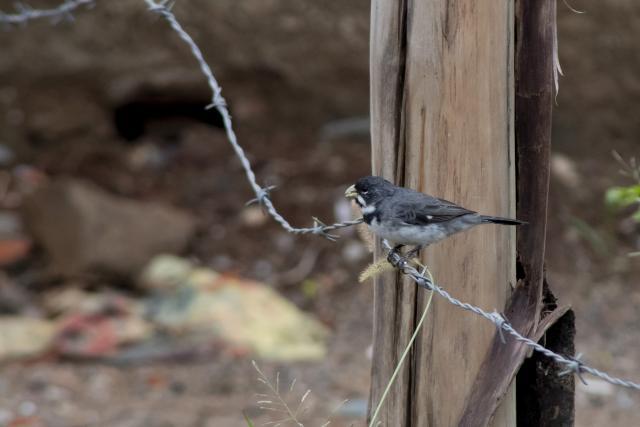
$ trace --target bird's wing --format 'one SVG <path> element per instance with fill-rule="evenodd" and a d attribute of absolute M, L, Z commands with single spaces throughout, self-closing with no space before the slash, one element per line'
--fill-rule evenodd
<path fill-rule="evenodd" d="M 409 197 L 405 197 L 405 200 L 395 204 L 392 208 L 394 217 L 403 222 L 412 225 L 427 225 L 437 223 L 445 222 L 464 215 L 470 214 L 474 214 L 475 212 L 464 208 L 453 203 L 445 200 L 418 193 Z"/>

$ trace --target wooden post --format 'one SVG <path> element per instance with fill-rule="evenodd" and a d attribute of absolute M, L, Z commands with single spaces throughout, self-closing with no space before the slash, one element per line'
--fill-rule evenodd
<path fill-rule="evenodd" d="M 568 306 L 558 304 L 544 276 L 544 263 L 550 150 L 553 89 L 553 68 L 556 4 L 555 0 L 516 1 L 515 92 L 515 131 L 517 172 L 517 211 L 520 219 L 527 221 L 528 225 L 519 229 L 517 243 L 518 267 L 517 284 L 505 312 L 510 324 L 522 334 L 537 342 L 543 339 L 545 347 L 561 354 L 574 355 L 573 339 L 575 334 L 573 313 Z M 487 425 L 517 374 L 517 427 L 554 425 L 561 426 L 573 425 L 574 377 L 569 375 L 559 376 L 564 368 L 538 353 L 526 359 L 531 349 L 507 336 L 506 343 L 495 338 L 476 379 L 460 423 L 466 427 L 481 427 Z"/>
<path fill-rule="evenodd" d="M 371 35 L 371 100 L 373 172 L 396 182 L 452 201 L 486 214 L 510 216 L 515 215 L 513 32 L 514 13 L 512 0 L 407 1 L 403 0 L 373 0 Z M 467 398 L 496 331 L 491 324 L 435 298 L 424 329 L 416 341 L 411 359 L 404 367 L 389 395 L 379 418 L 382 426 L 454 426 L 459 423 Z M 490 310 L 502 310 L 515 282 L 515 232 L 514 228 L 486 225 L 453 237 L 428 249 L 423 257 L 438 283 L 459 298 Z M 424 306 L 426 293 L 393 272 L 375 279 L 374 343 L 370 408 L 375 408 Z M 494 417 L 493 426 L 515 426 L 515 400 L 512 387 Z"/>

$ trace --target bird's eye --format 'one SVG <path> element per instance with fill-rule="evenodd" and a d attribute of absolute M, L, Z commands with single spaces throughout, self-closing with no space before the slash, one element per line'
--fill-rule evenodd
<path fill-rule="evenodd" d="M 366 190 L 361 193 L 364 195 L 368 194 L 368 191 Z"/>

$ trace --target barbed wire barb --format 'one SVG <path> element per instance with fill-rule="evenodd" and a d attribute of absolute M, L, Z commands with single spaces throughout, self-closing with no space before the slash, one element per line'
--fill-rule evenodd
<path fill-rule="evenodd" d="M 640 391 L 640 383 L 612 376 L 595 368 L 589 366 L 581 360 L 583 354 L 579 353 L 575 356 L 563 356 L 548 349 L 537 342 L 519 333 L 508 321 L 505 317 L 494 312 L 488 312 L 476 306 L 461 301 L 452 296 L 444 289 L 434 283 L 418 271 L 398 253 L 392 251 L 393 247 L 384 239 L 383 244 L 388 251 L 389 262 L 402 273 L 410 277 L 418 285 L 437 294 L 451 304 L 458 307 L 476 314 L 492 322 L 499 331 L 504 331 L 520 342 L 552 359 L 559 364 L 567 367 L 559 375 L 575 374 L 580 380 L 586 384 L 582 374 L 587 373 L 612 384 L 633 389 Z"/>
<path fill-rule="evenodd" d="M 275 190 L 278 187 L 274 185 L 270 186 L 261 188 L 261 190 L 258 195 L 254 198 L 245 203 L 245 206 L 249 206 L 256 203 L 263 207 L 264 207 L 263 199 L 269 197 L 271 191 Z"/>
<path fill-rule="evenodd" d="M 492 317 L 498 333 L 502 344 L 506 344 L 506 340 L 503 331 L 503 326 L 506 321 L 506 320 L 503 315 L 498 312 L 494 310 L 492 313 L 489 313 Z"/>
<path fill-rule="evenodd" d="M 30 21 L 40 19 L 51 19 L 53 25 L 63 21 L 73 21 L 74 19 L 72 12 L 82 6 L 92 7 L 95 0 L 66 0 L 58 6 L 50 9 L 35 9 L 21 2 L 17 2 L 14 7 L 17 13 L 11 14 L 0 11 L 0 23 L 7 25 L 23 25 Z"/>
<path fill-rule="evenodd" d="M 150 10 L 159 14 L 167 21 L 172 28 L 189 47 L 207 81 L 212 93 L 211 103 L 206 107 L 210 109 L 215 108 L 222 118 L 227 138 L 240 161 L 250 185 L 254 192 L 256 197 L 249 202 L 259 202 L 267 213 L 287 231 L 294 234 L 313 234 L 321 236 L 333 241 L 339 237 L 328 233 L 330 231 L 352 226 L 361 223 L 362 219 L 327 225 L 315 218 L 313 227 L 301 228 L 293 227 L 275 208 L 269 196 L 269 192 L 274 187 L 262 187 L 257 183 L 255 174 L 247 157 L 244 150 L 238 142 L 237 137 L 233 128 L 231 115 L 227 107 L 227 103 L 222 94 L 222 89 L 204 58 L 202 52 L 190 35 L 185 31 L 172 12 L 170 7 L 173 3 L 157 0 L 144 0 Z"/>
<path fill-rule="evenodd" d="M 569 374 L 573 374 L 577 376 L 583 384 L 588 385 L 582 374 L 583 372 L 583 366 L 584 364 L 581 359 L 582 357 L 582 353 L 578 353 L 575 357 L 569 357 L 571 362 L 567 365 L 567 369 L 566 369 L 558 374 L 560 376 L 564 376 Z"/>

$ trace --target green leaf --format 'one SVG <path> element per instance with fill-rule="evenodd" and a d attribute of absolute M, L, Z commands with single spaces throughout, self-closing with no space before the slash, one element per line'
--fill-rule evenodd
<path fill-rule="evenodd" d="M 613 187 L 607 190 L 605 197 L 605 200 L 608 205 L 615 208 L 622 208 L 631 205 L 635 203 L 640 202 L 640 185 L 634 185 L 627 187 Z"/>

